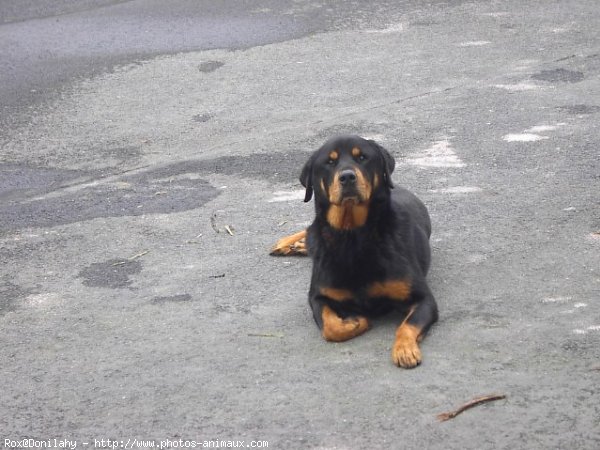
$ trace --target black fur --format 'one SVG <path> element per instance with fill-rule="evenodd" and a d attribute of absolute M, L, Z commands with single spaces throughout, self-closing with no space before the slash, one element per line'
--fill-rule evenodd
<path fill-rule="evenodd" d="M 328 306 L 342 318 L 351 318 L 355 316 L 375 316 L 395 309 L 407 312 L 412 311 L 406 321 L 422 330 L 422 335 L 438 318 L 436 302 L 425 281 L 431 259 L 429 242 L 431 223 L 426 207 L 414 194 L 401 187 L 393 188 L 391 175 L 395 167 L 394 159 L 387 150 L 373 141 L 363 139 L 357 136 L 341 136 L 328 141 L 320 149 L 313 153 L 303 168 L 300 180 L 306 190 L 305 201 L 309 201 L 314 195 L 316 216 L 307 231 L 307 248 L 313 262 L 309 301 L 317 326 L 323 327 L 322 311 L 324 306 Z M 368 215 L 365 223 L 351 229 L 339 229 L 328 222 L 327 212 L 331 205 L 327 192 L 336 171 L 349 169 L 361 172 L 372 186 L 372 193 L 368 203 Z M 373 283 L 383 283 L 391 280 L 407 280 L 410 286 L 409 298 L 402 301 L 384 297 L 372 298 L 368 292 Z M 354 295 L 352 300 L 339 301 L 322 295 L 321 290 L 324 286 L 351 291 Z M 352 148 L 359 148 L 364 159 L 359 160 L 352 156 Z M 332 162 L 328 156 L 335 150 L 340 157 Z"/>

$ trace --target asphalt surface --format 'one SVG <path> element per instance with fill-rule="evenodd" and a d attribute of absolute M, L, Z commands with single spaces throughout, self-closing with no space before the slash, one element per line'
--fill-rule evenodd
<path fill-rule="evenodd" d="M 44 2 L 0 0 L 0 386 L 0 447 L 24 447 L 21 439 L 77 441 L 77 448 L 153 447 L 132 439 L 167 443 L 173 448 L 211 440 L 268 442 L 268 448 L 366 449 L 459 448 L 596 449 L 600 440 L 600 167 L 600 11 L 595 0 L 437 2 L 242 2 L 76 1 Z M 433 223 L 433 261 L 429 279 L 440 308 L 440 320 L 422 343 L 423 365 L 410 371 L 396 368 L 389 357 L 398 317 L 380 319 L 366 335 L 339 345 L 322 341 L 306 301 L 311 266 L 307 258 L 269 258 L 268 249 L 279 237 L 303 229 L 312 219 L 312 204 L 305 204 L 297 176 L 308 154 L 333 134 L 350 132 L 376 139 L 397 157 L 393 181 L 415 191 L 429 207 Z M 475 407 L 442 424 L 435 416 L 489 393 L 506 395 L 506 399 Z"/>

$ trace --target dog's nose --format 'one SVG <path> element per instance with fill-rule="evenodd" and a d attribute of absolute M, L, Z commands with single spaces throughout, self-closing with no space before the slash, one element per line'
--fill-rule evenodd
<path fill-rule="evenodd" d="M 342 186 L 351 185 L 355 184 L 356 180 L 356 174 L 353 170 L 349 169 L 342 171 L 339 176 L 339 180 Z"/>

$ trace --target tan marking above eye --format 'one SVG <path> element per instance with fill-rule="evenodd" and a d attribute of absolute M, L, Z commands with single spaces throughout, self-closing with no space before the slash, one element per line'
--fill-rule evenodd
<path fill-rule="evenodd" d="M 334 150 L 329 153 L 329 159 L 335 161 L 339 158 L 339 152 L 338 154 L 337 150 Z"/>
<path fill-rule="evenodd" d="M 354 147 L 352 150 L 352 155 L 353 157 L 357 157 L 361 156 L 362 152 L 358 147 Z"/>

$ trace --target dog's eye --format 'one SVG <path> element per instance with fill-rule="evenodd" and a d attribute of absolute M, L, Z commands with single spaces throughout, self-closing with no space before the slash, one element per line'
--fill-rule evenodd
<path fill-rule="evenodd" d="M 361 154 L 358 156 L 358 160 L 361 161 L 365 161 L 367 159 L 365 155 L 363 154 Z"/>
<path fill-rule="evenodd" d="M 336 160 L 334 159 L 329 159 L 327 162 L 328 165 L 334 165 L 336 164 Z"/>

